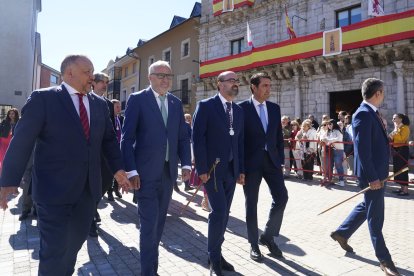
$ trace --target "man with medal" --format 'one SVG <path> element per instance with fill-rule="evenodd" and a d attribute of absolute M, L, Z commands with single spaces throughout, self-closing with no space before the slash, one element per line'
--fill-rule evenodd
<path fill-rule="evenodd" d="M 230 70 L 220 74 L 217 78 L 218 94 L 212 97 L 199 102 L 194 114 L 193 133 L 193 141 L 196 169 L 200 178 L 205 185 L 212 211 L 209 215 L 208 226 L 208 250 L 210 269 L 210 275 L 222 275 L 222 270 L 234 271 L 234 267 L 224 259 L 221 253 L 221 247 L 224 240 L 224 235 L 229 217 L 229 213 L 235 189 L 236 181 L 244 186 L 244 118 L 242 109 L 233 102 L 238 93 L 239 81 L 236 74 Z M 220 161 L 210 175 L 209 170 L 218 158 Z"/>

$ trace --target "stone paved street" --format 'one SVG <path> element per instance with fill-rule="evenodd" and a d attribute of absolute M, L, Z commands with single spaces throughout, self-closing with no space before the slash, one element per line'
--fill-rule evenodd
<path fill-rule="evenodd" d="M 292 177 L 286 183 L 290 195 L 280 236 L 276 240 L 284 254 L 285 259 L 275 259 L 268 255 L 267 247 L 259 247 L 266 258 L 262 263 L 256 263 L 249 258 L 249 245 L 246 239 L 246 227 L 244 221 L 244 198 L 241 186 L 237 186 L 222 253 L 230 263 L 234 264 L 237 273 L 225 273 L 225 275 L 383 275 L 374 254 L 366 223 L 361 227 L 349 241 L 357 254 L 346 254 L 329 236 L 362 197 L 361 195 L 322 215 L 316 215 L 326 208 L 356 193 L 358 189 L 354 183 L 341 187 L 321 188 L 317 182 L 298 182 Z M 140 275 L 137 212 L 132 200 L 132 194 L 127 195 L 110 203 L 105 197 L 99 206 L 99 211 L 102 219 L 99 238 L 88 238 L 79 254 L 76 269 L 76 275 Z M 206 247 L 207 243 L 207 213 L 200 208 L 202 196 L 201 190 L 184 214 L 180 216 L 180 210 L 192 194 L 183 191 L 179 193 L 174 192 L 160 249 L 159 275 L 208 275 Z M 35 220 L 29 219 L 20 223 L 17 216 L 21 213 L 17 206 L 20 197 L 16 197 L 9 205 L 10 209 L 5 212 L 0 212 L 0 275 L 37 275 L 39 239 Z M 384 233 L 388 247 L 400 272 L 404 275 L 414 275 L 414 189 L 409 197 L 402 198 L 394 196 L 390 191 L 394 188 L 392 182 L 386 193 L 386 207 Z M 259 209 L 259 227 L 263 229 L 269 207 L 271 202 L 265 182 L 261 185 Z"/>

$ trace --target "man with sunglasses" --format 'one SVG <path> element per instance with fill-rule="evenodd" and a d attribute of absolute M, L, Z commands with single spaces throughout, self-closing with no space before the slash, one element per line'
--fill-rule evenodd
<path fill-rule="evenodd" d="M 220 73 L 217 79 L 218 94 L 198 103 L 194 116 L 193 133 L 193 143 L 196 168 L 199 176 L 205 186 L 212 210 L 209 216 L 208 227 L 208 249 L 210 269 L 210 275 L 222 275 L 222 270 L 234 271 L 234 267 L 225 260 L 221 253 L 221 249 L 228 220 L 236 183 L 244 184 L 244 142 L 243 110 L 233 102 L 238 93 L 239 82 L 235 73 L 231 71 Z M 220 161 L 212 173 L 210 169 L 218 158 Z"/>
<path fill-rule="evenodd" d="M 158 248 L 160 242 L 173 189 L 173 185 L 177 178 L 178 158 L 181 162 L 183 182 L 190 178 L 191 164 L 190 141 L 187 130 L 181 101 L 169 92 L 172 86 L 173 75 L 169 63 L 165 61 L 157 61 L 148 67 L 150 86 L 146 89 L 131 94 L 128 100 L 125 112 L 124 124 L 122 128 L 121 149 L 129 179 L 136 188 L 135 195 L 139 206 L 138 211 L 140 222 L 140 258 L 142 275 L 157 275 L 159 253 Z"/>

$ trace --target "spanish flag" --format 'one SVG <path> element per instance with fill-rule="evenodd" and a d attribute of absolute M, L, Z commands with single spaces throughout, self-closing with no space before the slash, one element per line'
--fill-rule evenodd
<path fill-rule="evenodd" d="M 287 11 L 287 7 L 285 5 L 285 20 L 286 22 L 287 32 L 290 38 L 296 38 L 296 35 L 292 25 L 291 24 Z"/>

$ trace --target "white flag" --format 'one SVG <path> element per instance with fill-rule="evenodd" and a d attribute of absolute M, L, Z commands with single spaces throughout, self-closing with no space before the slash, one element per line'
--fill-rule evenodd
<path fill-rule="evenodd" d="M 252 35 L 251 32 L 248 21 L 247 22 L 247 46 L 252 47 L 253 47 Z"/>
<path fill-rule="evenodd" d="M 368 16 L 372 16 L 377 17 L 375 16 L 380 16 L 384 15 L 384 11 L 379 2 L 379 0 L 368 0 Z"/>

